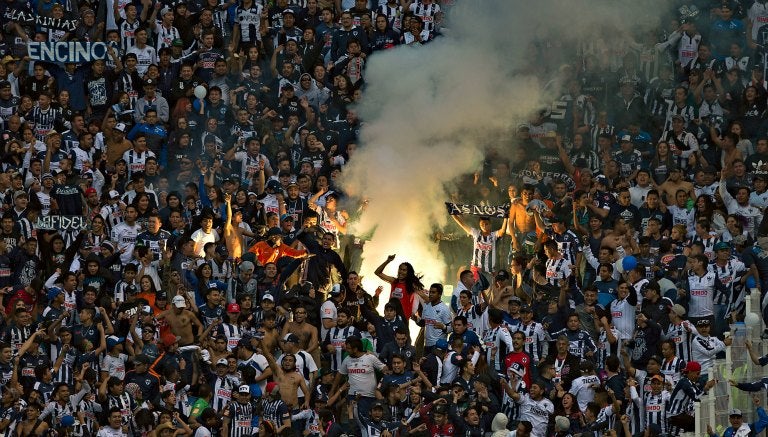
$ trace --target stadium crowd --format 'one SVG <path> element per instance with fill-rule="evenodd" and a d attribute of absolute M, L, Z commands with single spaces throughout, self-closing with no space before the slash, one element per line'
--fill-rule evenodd
<path fill-rule="evenodd" d="M 0 4 L 0 201 L 0 436 L 398 436 L 666 436 L 694 430 L 693 404 L 718 381 L 709 377 L 716 358 L 731 344 L 730 327 L 744 320 L 747 293 L 768 294 L 768 123 L 767 119 L 768 3 L 762 0 L 680 0 L 656 12 L 656 26 L 639 30 L 608 24 L 588 38 L 571 38 L 552 28 L 534 36 L 524 56 L 535 61 L 516 72 L 543 78 L 542 93 L 554 102 L 520 122 L 506 143 L 489 146 L 480 170 L 460 177 L 452 203 L 504 207 L 507 217 L 472 216 L 450 208 L 453 220 L 433 236 L 455 279 L 421 277 L 417 258 L 392 267 L 392 254 L 373 272 L 360 272 L 366 242 L 377 237 L 354 228 L 368 201 L 346 195 L 336 181 L 356 152 L 362 123 L 354 108 L 366 95 L 366 60 L 387 49 L 428 51 L 441 37 L 454 1 L 429 0 L 79 0 L 3 0 Z M 71 42 L 107 44 L 106 58 L 58 64 L 32 59 L 28 46 Z M 724 436 L 758 434 L 768 425 L 768 415 L 754 396 L 758 420 L 745 424 L 741 410 L 731 410 Z M 730 382 L 738 389 L 754 393 L 768 386 L 766 381 Z M 365 291 L 361 274 L 378 277 L 382 286 Z M 768 362 L 748 341 L 750 360 L 760 367 Z M 760 317 L 768 321 L 767 298 Z"/>

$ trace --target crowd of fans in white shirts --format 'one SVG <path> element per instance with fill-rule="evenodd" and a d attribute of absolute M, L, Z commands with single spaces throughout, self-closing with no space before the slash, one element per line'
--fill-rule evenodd
<path fill-rule="evenodd" d="M 377 235 L 356 235 L 351 224 L 366 212 L 367 200 L 347 196 L 336 181 L 355 154 L 362 124 L 354 105 L 365 98 L 367 60 L 382 50 L 427 50 L 440 35 L 455 2 L 430 0 L 350 0 L 0 1 L 0 142 L 4 146 L 0 169 L 0 293 L 3 299 L 0 338 L 0 435 L 135 436 L 461 436 L 676 435 L 694 429 L 693 404 L 716 383 L 708 374 L 731 340 L 728 331 L 745 319 L 745 295 L 768 291 L 768 143 L 766 61 L 768 6 L 764 1 L 683 1 L 658 12 L 657 27 L 636 31 L 609 24 L 591 38 L 572 39 L 548 28 L 529 43 L 529 74 L 542 78 L 542 92 L 555 102 L 518 123 L 506 144 L 490 147 L 478 172 L 460 178 L 454 203 L 505 207 L 507 218 L 461 215 L 434 236 L 456 279 L 451 295 L 443 278 L 421 277 L 417 258 L 394 266 L 392 254 L 373 272 L 360 272 L 366 242 Z M 107 42 L 107 57 L 79 64 L 30 60 L 27 43 Z M 757 421 L 748 425 L 734 409 L 724 435 L 760 433 L 768 424 L 757 395 Z M 768 381 L 732 382 L 739 390 L 757 392 L 768 386 Z M 375 291 L 362 289 L 362 274 L 382 282 Z M 749 342 L 750 359 L 758 366 L 768 363 Z"/>

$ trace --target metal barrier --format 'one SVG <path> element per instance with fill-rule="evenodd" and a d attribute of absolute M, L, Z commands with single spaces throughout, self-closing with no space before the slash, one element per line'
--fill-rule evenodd
<path fill-rule="evenodd" d="M 696 427 L 694 433 L 683 433 L 687 437 L 707 437 L 707 425 L 721 436 L 729 425 L 728 411 L 736 407 L 742 411 L 745 423 L 751 423 L 757 418 L 756 409 L 752 401 L 752 394 L 730 386 L 728 381 L 733 380 L 737 382 L 752 382 L 768 376 L 768 366 L 762 367 L 753 364 L 745 345 L 745 340 L 750 338 L 754 350 L 761 355 L 768 353 L 768 340 L 761 340 L 760 336 L 763 331 L 762 317 L 756 322 L 752 316 L 752 325 L 741 324 L 733 325 L 729 334 L 733 336 L 732 345 L 726 347 L 725 359 L 717 359 L 708 377 L 719 381 L 709 393 L 703 396 L 700 403 L 695 404 Z M 746 299 L 746 313 L 754 312 L 760 315 L 760 292 L 753 289 Z M 760 392 L 761 404 L 765 408 L 765 393 Z"/>

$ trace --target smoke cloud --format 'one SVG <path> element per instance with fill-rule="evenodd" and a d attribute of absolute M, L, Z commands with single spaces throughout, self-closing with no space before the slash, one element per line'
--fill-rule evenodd
<path fill-rule="evenodd" d="M 492 146 L 503 155 L 508 154 L 516 126 L 555 97 L 542 94 L 541 88 L 552 77 L 539 77 L 542 63 L 560 64 L 563 48 L 553 44 L 547 59 L 530 59 L 530 45 L 535 40 L 560 40 L 572 44 L 567 48 L 571 54 L 578 38 L 587 35 L 601 36 L 606 23 L 629 23 L 658 24 L 658 20 L 641 18 L 659 12 L 652 2 L 553 0 L 538 1 L 506 0 L 465 1 L 453 8 L 445 36 L 423 47 L 401 47 L 370 57 L 366 72 L 367 86 L 362 104 L 355 109 L 364 121 L 359 148 L 344 173 L 341 184 L 347 194 L 371 199 L 368 208 L 354 228 L 358 234 L 375 227 L 376 231 L 372 241 L 366 243 L 362 273 L 367 276 L 369 290 L 374 269 L 391 253 L 398 256 L 386 272 L 394 276 L 398 262 L 408 261 L 423 275 L 425 284 L 445 281 L 453 285 L 455 272 L 446 272 L 432 235 L 435 228 L 450 220 L 443 205 L 448 199 L 447 188 L 457 176 L 473 172 L 480 166 L 485 148 Z"/>

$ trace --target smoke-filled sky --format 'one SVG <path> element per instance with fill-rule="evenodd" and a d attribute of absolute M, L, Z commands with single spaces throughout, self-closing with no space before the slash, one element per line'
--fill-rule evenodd
<path fill-rule="evenodd" d="M 455 272 L 446 272 L 430 236 L 436 223 L 443 224 L 449 219 L 443 204 L 448 198 L 444 187 L 459 175 L 473 172 L 480 166 L 485 148 L 492 146 L 505 155 L 516 126 L 554 96 L 542 96 L 539 90 L 551 77 L 542 77 L 532 66 L 545 61 L 530 58 L 529 46 L 534 39 L 545 39 L 548 33 L 575 42 L 576 35 L 599 34 L 599 23 L 649 23 L 641 18 L 660 11 L 652 5 L 662 1 L 554 0 L 535 1 L 521 0 L 460 0 L 451 15 L 446 36 L 424 47 L 400 47 L 371 57 L 367 68 L 364 101 L 356 110 L 364 121 L 359 148 L 344 173 L 342 183 L 345 193 L 370 199 L 369 208 L 356 228 L 362 230 L 377 227 L 373 240 L 366 244 L 362 274 L 370 280 L 376 267 L 391 253 L 399 255 L 385 273 L 395 275 L 398 262 L 409 261 L 424 277 L 423 283 L 447 281 L 452 284 Z M 554 46 L 547 62 L 559 64 L 563 54 Z"/>

